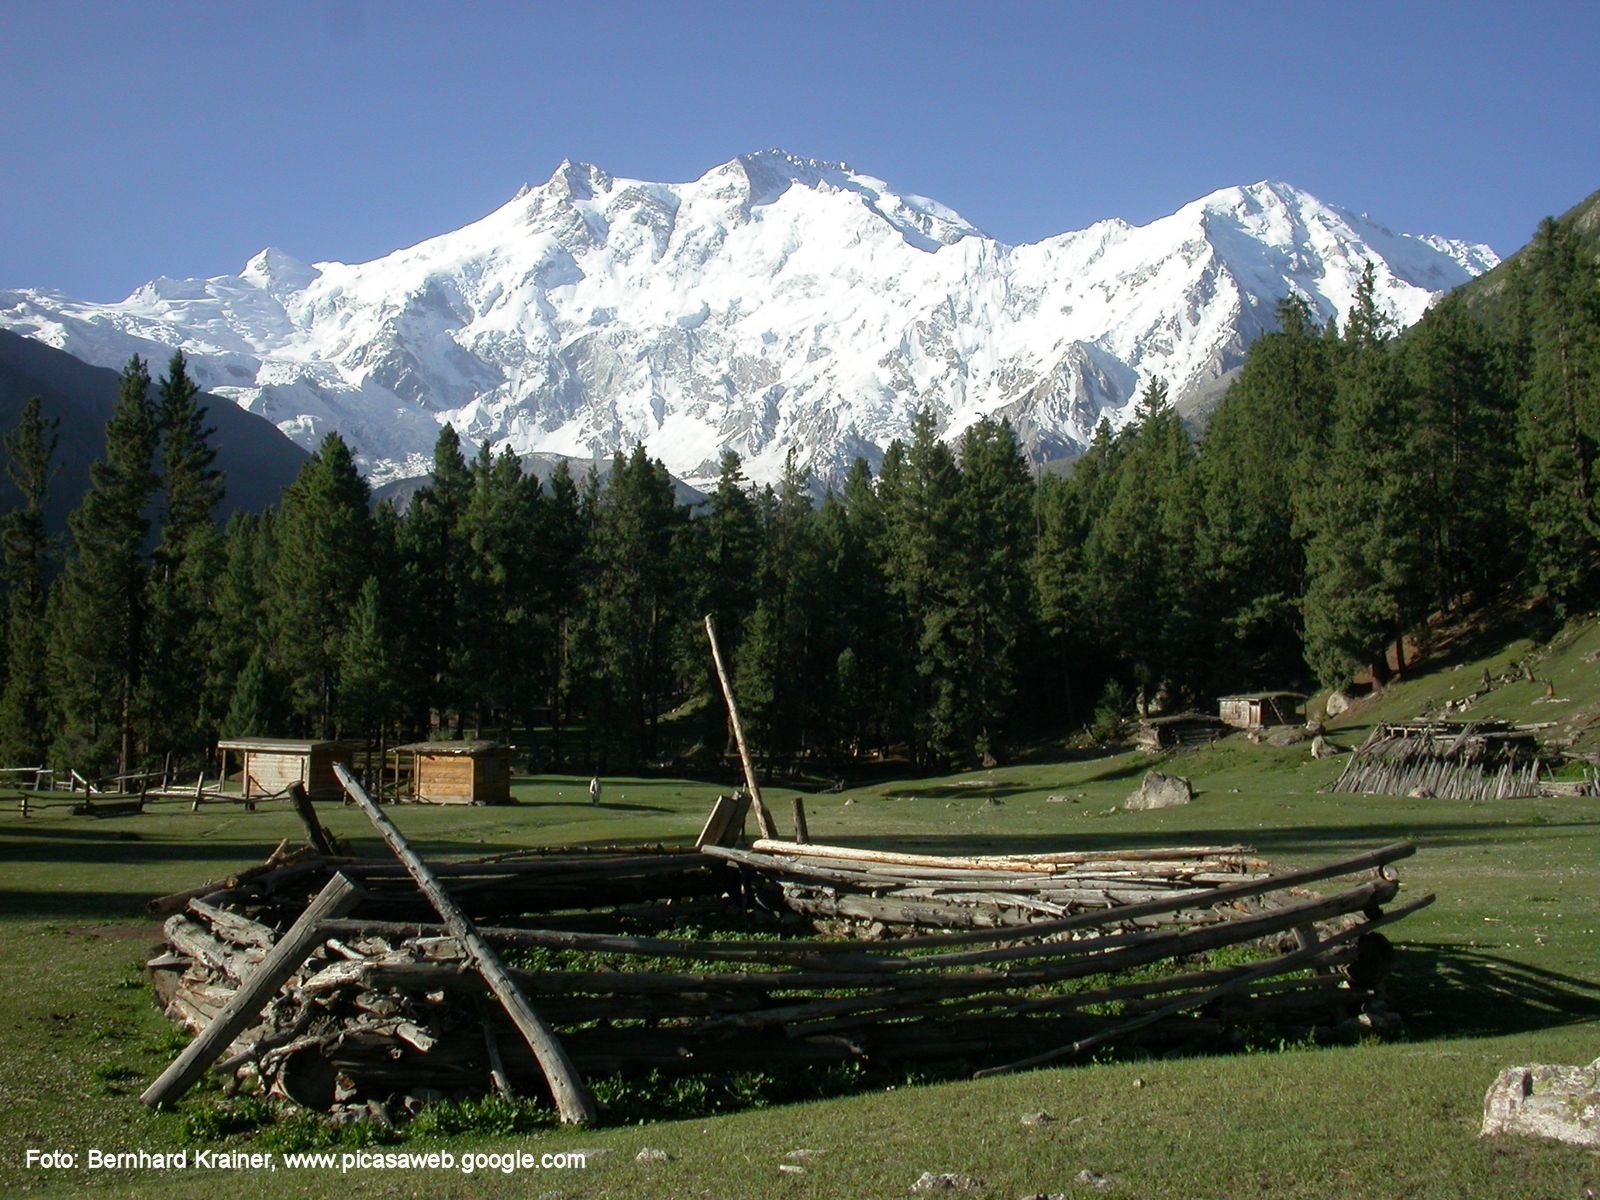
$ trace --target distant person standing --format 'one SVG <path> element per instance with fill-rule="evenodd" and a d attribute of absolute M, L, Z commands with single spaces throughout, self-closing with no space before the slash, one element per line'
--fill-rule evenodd
<path fill-rule="evenodd" d="M 599 806 L 602 791 L 602 786 L 598 776 L 591 778 L 589 786 L 589 793 L 592 806 Z"/>

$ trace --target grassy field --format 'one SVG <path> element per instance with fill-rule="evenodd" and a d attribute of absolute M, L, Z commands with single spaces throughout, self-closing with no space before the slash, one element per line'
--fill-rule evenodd
<path fill-rule="evenodd" d="M 147 1113 L 135 1097 L 183 1043 L 152 1005 L 138 968 L 160 929 L 143 911 L 147 898 L 255 863 L 299 828 L 285 809 L 188 811 L 184 805 L 120 819 L 0 813 L 0 960 L 6 971 L 0 1081 L 0 1184 L 40 1194 L 199 1197 L 225 1192 L 272 1198 L 344 1191 L 352 1196 L 835 1197 L 908 1195 L 923 1172 L 962 1174 L 980 1196 L 1097 1195 L 1140 1197 L 1547 1197 L 1580 1200 L 1600 1188 L 1597 1157 L 1557 1145 L 1477 1137 L 1483 1093 L 1501 1066 L 1536 1061 L 1587 1062 L 1600 1053 L 1600 800 L 1573 797 L 1478 804 L 1322 793 L 1342 764 L 1234 739 L 1165 764 L 1192 779 L 1199 796 L 1185 809 L 1126 814 L 1117 807 L 1153 763 L 1135 754 L 889 784 L 806 799 L 812 839 L 863 845 L 1000 851 L 1242 841 L 1285 864 L 1309 864 L 1398 839 L 1417 842 L 1419 855 L 1401 864 L 1403 899 L 1433 891 L 1439 901 L 1391 930 L 1399 951 L 1391 992 L 1409 1024 L 1406 1038 L 1383 1044 L 1066 1067 L 995 1079 L 916 1086 L 690 1121 L 489 1138 L 411 1139 L 404 1152 L 590 1151 L 585 1170 L 315 1169 L 86 1169 L 88 1152 L 242 1150 L 246 1139 L 193 1140 L 184 1119 L 215 1101 L 201 1094 L 172 1113 Z M 582 779 L 521 780 L 516 808 L 396 810 L 396 820 L 426 855 L 471 855 L 540 844 L 692 840 L 717 789 L 684 781 L 608 779 L 604 808 L 590 808 Z M 1505 684 L 1471 712 L 1582 725 L 1600 700 L 1600 668 L 1582 660 L 1600 646 L 1600 627 L 1573 630 L 1535 670 L 1557 686 Z M 1462 658 L 1398 686 L 1332 731 L 1336 743 L 1358 744 L 1372 720 L 1407 716 L 1472 689 L 1486 664 L 1497 674 L 1535 648 L 1521 643 Z M 355 810 L 323 806 L 324 821 L 367 854 L 382 848 Z M 76 1153 L 74 1168 L 27 1167 L 28 1151 Z M 769 796 L 787 828 L 788 795 L 775 789 Z M 635 1161 L 645 1147 L 666 1152 L 663 1162 Z"/>

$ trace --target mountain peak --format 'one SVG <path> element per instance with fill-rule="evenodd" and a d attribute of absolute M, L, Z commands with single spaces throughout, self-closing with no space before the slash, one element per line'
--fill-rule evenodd
<path fill-rule="evenodd" d="M 611 190 L 614 182 L 610 175 L 592 164 L 577 161 L 567 158 L 562 161 L 547 181 L 545 187 L 574 199 L 583 200 L 593 199 L 597 192 L 602 193 Z"/>
<path fill-rule="evenodd" d="M 841 478 L 858 453 L 873 463 L 892 439 L 909 436 L 913 412 L 926 407 L 951 439 L 983 416 L 1007 417 L 1035 459 L 1066 456 L 1087 443 L 1100 419 L 1125 423 L 1143 386 L 1159 377 L 1181 401 L 1238 364 L 1286 295 L 1303 295 L 1321 315 L 1344 317 L 1366 262 L 1377 264 L 1380 302 L 1398 324 L 1416 320 L 1436 295 L 1482 271 L 1484 262 L 1456 243 L 1397 234 L 1275 179 L 1214 192 L 1140 228 L 1112 219 L 1030 245 L 1002 246 L 939 202 L 898 189 L 847 165 L 771 148 L 741 155 L 684 184 L 622 179 L 573 159 L 487 217 L 368 263 L 308 265 L 274 248 L 260 252 L 235 276 L 156 282 L 121 304 L 95 305 L 37 292 L 0 292 L 0 325 L 43 338 L 90 361 L 115 368 L 158 345 L 184 349 L 198 378 L 264 416 L 308 449 L 330 428 L 342 432 L 376 481 L 424 472 L 444 420 L 475 445 L 592 457 L 641 442 L 686 480 L 715 479 L 724 451 L 739 453 L 752 480 L 776 480 L 789 452 L 824 481 Z"/>
<path fill-rule="evenodd" d="M 277 248 L 267 247 L 253 256 L 240 272 L 240 277 L 280 299 L 286 294 L 303 290 L 314 282 L 322 274 L 318 269 Z"/>

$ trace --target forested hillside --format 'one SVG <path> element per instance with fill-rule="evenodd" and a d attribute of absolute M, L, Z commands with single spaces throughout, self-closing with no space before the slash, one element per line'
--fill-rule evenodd
<path fill-rule="evenodd" d="M 1070 476 L 1033 479 L 1007 424 L 981 420 L 948 447 L 925 411 L 872 477 L 864 461 L 817 506 L 793 461 L 778 487 L 751 488 L 730 453 L 715 491 L 695 512 L 677 503 L 668 472 L 641 447 L 616 459 L 606 485 L 560 466 L 543 485 L 509 452 L 466 459 L 453 429 L 442 430 L 430 479 L 402 514 L 371 501 L 349 446 L 331 434 L 271 511 L 214 524 L 221 482 L 181 355 L 156 384 L 138 359 L 128 365 L 100 460 L 62 547 L 43 533 L 56 429 L 31 405 L 4 445 L 21 503 L 5 517 L 6 677 L 0 700 L 0 759 L 104 772 L 168 755 L 197 758 L 219 733 L 406 738 L 440 727 L 511 737 L 536 760 L 612 770 L 688 755 L 721 756 L 727 738 L 700 617 L 715 617 L 754 739 L 773 763 L 840 764 L 881 749 L 923 764 L 974 762 L 1145 704 L 1183 705 L 1241 688 L 1343 683 L 1438 610 L 1508 589 L 1561 611 L 1593 603 L 1600 518 L 1595 475 L 1600 433 L 1600 281 L 1583 211 L 1543 224 L 1531 246 L 1502 270 L 1492 306 L 1451 295 L 1401 339 L 1379 317 L 1370 269 L 1344 326 L 1319 326 L 1305 304 L 1285 302 L 1196 445 L 1158 383 L 1148 388 L 1126 429 L 1102 428 Z"/>

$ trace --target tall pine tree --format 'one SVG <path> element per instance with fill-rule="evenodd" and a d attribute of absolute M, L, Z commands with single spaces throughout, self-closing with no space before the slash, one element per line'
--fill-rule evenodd
<path fill-rule="evenodd" d="M 149 532 L 146 513 L 159 483 L 153 467 L 159 432 L 146 364 L 135 355 L 122 374 L 118 398 L 106 427 L 105 457 L 91 465 L 89 488 L 69 521 L 74 551 L 58 583 L 51 608 L 52 639 L 50 657 L 61 721 L 55 750 L 57 762 L 86 774 L 115 766 L 123 775 L 132 769 L 136 755 L 134 707 L 148 653 L 146 542 Z"/>
<path fill-rule="evenodd" d="M 0 519 L 0 532 L 6 592 L 5 684 L 0 696 L 0 763 L 44 766 L 49 745 L 50 692 L 46 658 L 47 638 L 45 611 L 51 548 L 44 521 L 44 505 L 53 470 L 52 461 L 58 438 L 58 420 L 43 418 L 40 398 L 34 397 L 25 403 L 16 429 L 2 439 L 6 473 L 18 493 L 19 505 Z"/>

